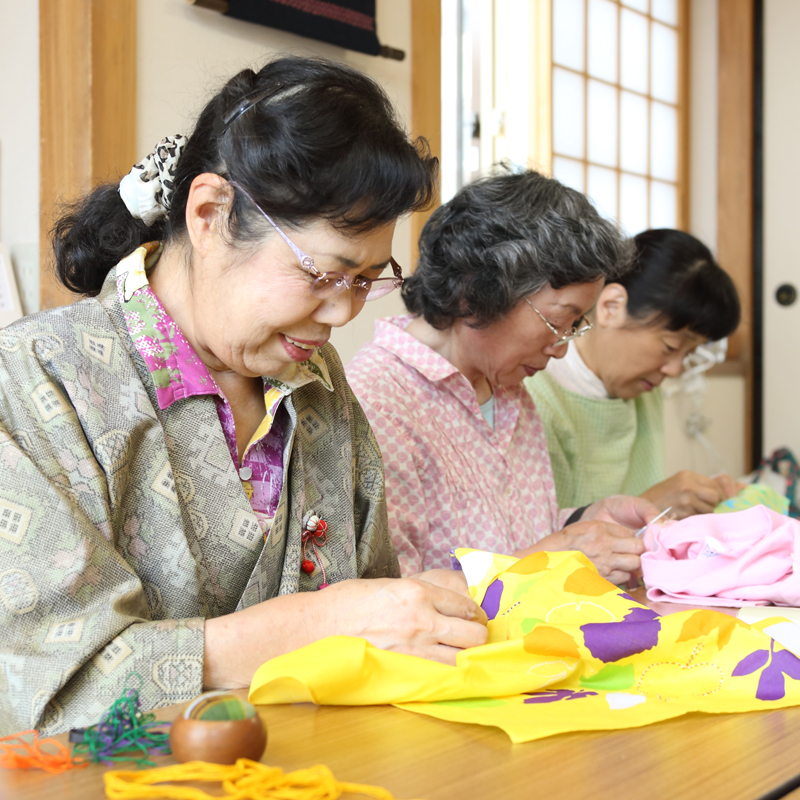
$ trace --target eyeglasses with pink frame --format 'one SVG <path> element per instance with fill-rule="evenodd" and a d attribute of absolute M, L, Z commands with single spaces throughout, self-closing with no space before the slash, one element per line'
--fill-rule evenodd
<path fill-rule="evenodd" d="M 401 268 L 394 259 L 389 258 L 394 277 L 370 279 L 362 276 L 351 277 L 345 273 L 333 272 L 322 273 L 316 268 L 313 258 L 296 246 L 272 219 L 255 201 L 243 187 L 234 181 L 228 182 L 244 194 L 288 245 L 297 257 L 301 267 L 315 277 L 311 287 L 312 294 L 322 299 L 328 299 L 346 290 L 354 289 L 355 299 L 362 302 L 376 300 L 401 287 L 404 281 Z"/>

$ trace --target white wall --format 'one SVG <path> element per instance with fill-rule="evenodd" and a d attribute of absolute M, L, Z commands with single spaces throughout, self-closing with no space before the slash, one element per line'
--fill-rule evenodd
<path fill-rule="evenodd" d="M 689 230 L 716 253 L 717 247 L 717 80 L 718 58 L 718 0 L 690 0 L 690 176 L 689 199 L 690 211 Z M 680 469 L 690 469 L 708 474 L 722 469 L 736 476 L 743 474 L 746 469 L 744 458 L 744 415 L 745 385 L 743 377 L 735 376 L 708 377 L 701 410 L 710 423 L 704 435 L 719 454 L 719 459 L 711 458 L 701 443 L 687 436 L 685 430 L 687 414 L 694 408 L 685 396 L 668 397 L 665 404 L 665 424 L 667 431 L 667 469 L 670 474 Z"/>
<path fill-rule="evenodd" d="M 137 149 L 144 157 L 164 135 L 190 131 L 194 119 L 205 103 L 230 76 L 248 66 L 256 69 L 268 59 L 282 53 L 317 55 L 345 62 L 367 73 L 382 85 L 406 124 L 410 128 L 411 85 L 410 54 L 410 0 L 377 0 L 377 30 L 382 43 L 407 51 L 407 59 L 401 62 L 364 55 L 268 28 L 231 19 L 214 12 L 189 6 L 185 0 L 137 0 Z M 368 304 L 353 323 L 333 332 L 332 341 L 346 363 L 361 344 L 371 338 L 373 322 L 377 317 L 400 312 L 403 306 L 396 291 L 387 298 Z M 399 225 L 394 241 L 394 257 L 408 271 L 411 251 L 410 226 L 405 220 Z"/>
<path fill-rule="evenodd" d="M 0 52 L 0 241 L 9 247 L 20 291 L 24 311 L 28 313 L 38 310 L 39 275 L 38 252 L 39 226 L 39 54 L 38 3 L 0 0 L 0 31 L 4 34 Z"/>
<path fill-rule="evenodd" d="M 786 308 L 775 301 L 775 290 L 780 284 L 789 283 L 800 289 L 800 240 L 798 236 L 798 186 L 800 182 L 800 153 L 798 149 L 798 132 L 800 124 L 800 85 L 798 81 L 800 54 L 797 44 L 800 31 L 800 4 L 794 0 L 766 0 L 764 7 L 764 300 L 764 446 L 766 454 L 779 447 L 787 446 L 800 456 L 800 428 L 797 415 L 797 398 L 800 385 L 797 355 L 800 342 L 800 302 Z"/>

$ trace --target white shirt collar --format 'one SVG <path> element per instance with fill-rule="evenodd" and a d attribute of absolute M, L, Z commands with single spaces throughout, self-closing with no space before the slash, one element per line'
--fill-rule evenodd
<path fill-rule="evenodd" d="M 575 341 L 568 343 L 567 354 L 561 359 L 550 359 L 546 368 L 550 376 L 560 385 L 567 390 L 584 397 L 595 399 L 609 399 L 609 395 L 601 379 L 588 367 L 579 354 Z"/>

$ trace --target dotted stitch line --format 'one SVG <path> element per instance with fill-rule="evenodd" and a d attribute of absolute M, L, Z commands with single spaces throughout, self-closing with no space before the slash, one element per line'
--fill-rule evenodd
<path fill-rule="evenodd" d="M 676 666 L 680 669 L 687 669 L 696 668 L 700 666 L 709 666 L 715 668 L 720 674 L 720 682 L 717 688 L 713 690 L 694 695 L 692 696 L 704 697 L 719 692 L 723 686 L 724 680 L 724 672 L 716 665 L 709 662 L 693 665 L 694 658 L 700 651 L 704 647 L 704 643 L 699 643 L 693 650 L 688 662 L 684 663 L 672 661 L 657 662 L 648 666 L 642 673 L 636 687 L 640 692 L 646 673 L 655 666 L 670 665 Z M 663 702 L 669 702 L 674 698 L 664 698 L 660 694 L 656 693 L 653 695 Z M 647 695 L 646 690 L 643 694 Z"/>
<path fill-rule="evenodd" d="M 506 615 L 507 614 L 522 602 L 522 600 L 519 600 L 511 606 L 505 611 L 500 614 L 498 618 Z"/>

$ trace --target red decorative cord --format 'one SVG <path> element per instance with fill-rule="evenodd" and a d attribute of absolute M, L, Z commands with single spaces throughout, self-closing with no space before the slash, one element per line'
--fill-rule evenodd
<path fill-rule="evenodd" d="M 301 564 L 301 569 L 307 574 L 312 574 L 316 568 L 313 562 L 307 557 L 306 550 L 308 544 L 310 543 L 322 574 L 323 581 L 319 588 L 326 588 L 328 585 L 325 571 L 318 548 L 324 546 L 327 540 L 326 533 L 328 529 L 327 523 L 322 519 L 313 514 L 306 523 L 305 528 L 301 536 L 303 560 Z"/>

